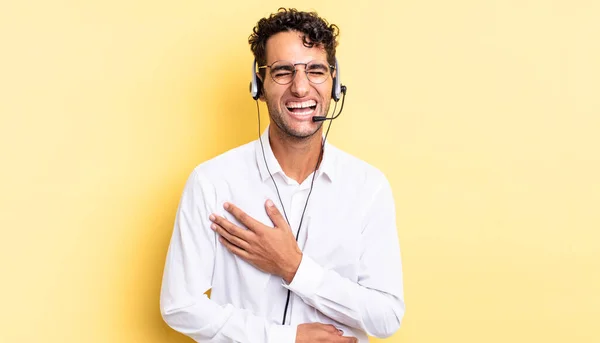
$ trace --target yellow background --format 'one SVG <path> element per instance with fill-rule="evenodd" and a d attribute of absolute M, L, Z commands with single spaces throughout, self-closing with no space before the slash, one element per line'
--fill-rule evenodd
<path fill-rule="evenodd" d="M 348 94 L 344 114 L 332 125 L 331 142 L 385 171 L 394 189 L 404 263 L 407 313 L 400 331 L 384 342 L 428 343 L 451 342 L 600 342 L 600 139 L 600 2 L 595 0 L 383 1 L 144 1 L 138 0 L 72 1 L 3 1 L 0 5 L 0 262 L 0 342 L 108 342 L 181 343 L 191 341 L 168 328 L 159 315 L 158 298 L 163 266 L 177 204 L 184 182 L 196 164 L 257 137 L 255 105 L 247 92 L 252 59 L 246 39 L 256 21 L 282 5 L 315 10 L 342 28 L 338 53 Z"/>

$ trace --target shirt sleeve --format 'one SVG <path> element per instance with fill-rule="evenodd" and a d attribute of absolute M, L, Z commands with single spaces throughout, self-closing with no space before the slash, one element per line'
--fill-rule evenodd
<path fill-rule="evenodd" d="M 395 207 L 391 189 L 384 176 L 380 186 L 374 193 L 366 214 L 361 237 L 361 249 L 359 273 L 357 282 L 348 279 L 331 270 L 325 269 L 305 254 L 292 282 L 288 285 L 284 281 L 284 286 L 292 291 L 306 303 L 336 321 L 361 330 L 372 336 L 381 338 L 388 337 L 398 330 L 405 311 L 400 250 L 396 227 Z"/>
<path fill-rule="evenodd" d="M 216 246 L 216 235 L 210 228 L 209 215 L 214 212 L 216 204 L 216 195 L 213 185 L 200 175 L 196 168 L 186 183 L 176 216 L 174 228 L 165 264 L 160 299 L 160 306 L 162 317 L 169 326 L 199 342 L 222 343 L 240 342 L 245 343 L 294 343 L 296 336 L 296 326 L 285 326 L 274 324 L 263 318 L 257 316 L 247 310 L 235 308 L 232 304 L 220 305 L 208 298 L 204 293 L 211 288 Z"/>

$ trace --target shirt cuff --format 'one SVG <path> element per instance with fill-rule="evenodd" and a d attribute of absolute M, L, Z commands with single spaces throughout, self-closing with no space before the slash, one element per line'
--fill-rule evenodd
<path fill-rule="evenodd" d="M 292 281 L 289 285 L 283 284 L 284 287 L 289 289 L 301 297 L 306 297 L 308 298 L 315 294 L 323 282 L 325 271 L 321 266 L 305 254 L 303 254 L 301 262 L 295 275 Z"/>
<path fill-rule="evenodd" d="M 269 330 L 268 343 L 295 343 L 296 339 L 297 327 L 296 325 L 280 325 L 272 324 Z"/>

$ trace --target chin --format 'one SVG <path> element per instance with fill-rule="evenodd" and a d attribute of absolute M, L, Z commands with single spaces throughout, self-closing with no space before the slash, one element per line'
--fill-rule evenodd
<path fill-rule="evenodd" d="M 312 122 L 308 123 L 302 123 L 302 125 L 295 126 L 289 125 L 283 125 L 283 129 L 280 125 L 280 129 L 287 135 L 299 139 L 306 139 L 311 137 L 315 135 L 319 130 L 322 124 L 323 123 L 315 123 Z"/>

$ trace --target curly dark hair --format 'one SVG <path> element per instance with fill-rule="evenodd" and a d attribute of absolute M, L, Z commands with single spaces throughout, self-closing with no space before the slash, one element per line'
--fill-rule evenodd
<path fill-rule="evenodd" d="M 266 64 L 266 44 L 268 39 L 272 36 L 280 32 L 287 31 L 297 31 L 303 35 L 303 44 L 307 47 L 311 48 L 316 45 L 321 46 L 327 51 L 327 58 L 330 65 L 335 65 L 335 57 L 339 30 L 337 26 L 333 24 L 330 25 L 324 18 L 319 17 L 316 12 L 304 12 L 293 9 L 279 8 L 277 12 L 272 14 L 267 18 L 263 18 L 259 20 L 248 40 L 255 58 L 258 64 L 262 65 Z M 264 77 L 265 69 L 260 69 L 261 76 Z"/>

